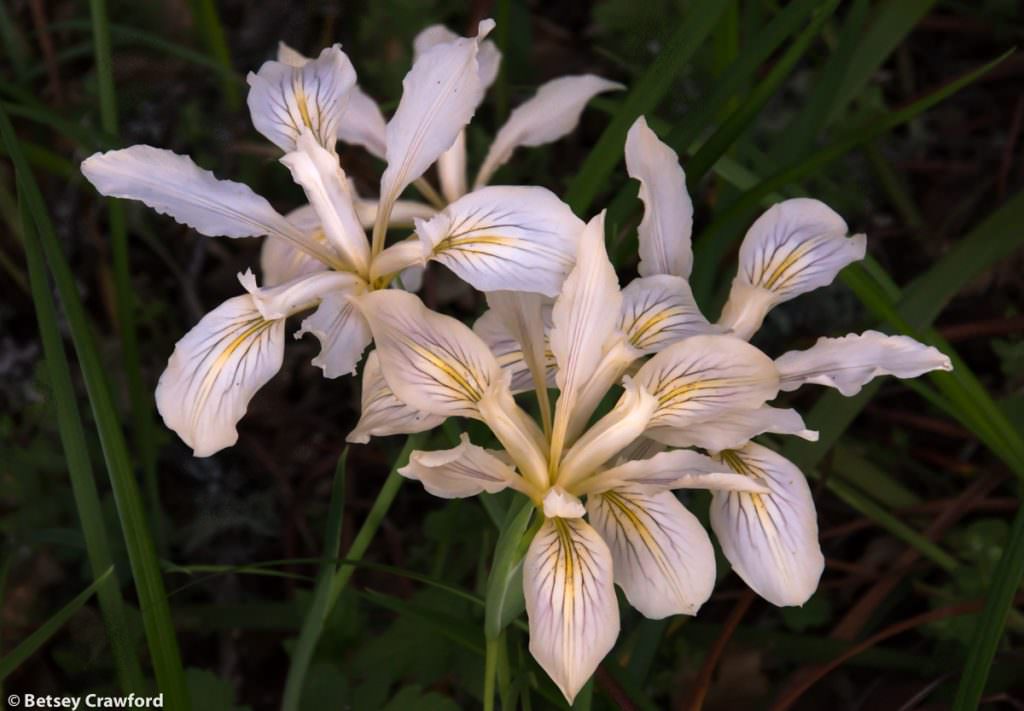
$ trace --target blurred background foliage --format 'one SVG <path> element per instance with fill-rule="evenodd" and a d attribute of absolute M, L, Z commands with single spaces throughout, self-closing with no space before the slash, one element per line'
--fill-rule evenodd
<path fill-rule="evenodd" d="M 624 82 L 631 91 L 593 101 L 576 133 L 552 146 L 520 151 L 496 181 L 546 184 L 586 216 L 609 205 L 609 244 L 624 284 L 634 274 L 639 203 L 620 162 L 624 130 L 639 112 L 682 154 L 696 206 L 696 293 L 714 317 L 731 279 L 737 242 L 758 210 L 781 197 L 806 194 L 825 200 L 868 237 L 870 260 L 832 286 L 774 309 L 756 342 L 771 355 L 868 326 L 911 333 L 957 353 L 957 372 L 917 383 L 883 382 L 849 401 L 812 391 L 791 399 L 823 434 L 819 445 L 789 444 L 782 450 L 812 476 L 827 567 L 819 592 L 804 608 L 776 609 L 751 596 L 721 558 L 718 590 L 698 617 L 649 622 L 624 605 L 623 636 L 576 707 L 601 709 L 870 708 L 1020 708 L 1024 703 L 1020 578 L 1024 559 L 1024 518 L 1017 514 L 1024 457 L 1023 192 L 1024 60 L 1011 50 L 1024 39 L 1024 7 L 1015 0 L 794 0 L 412 1 L 282 2 L 12 0 L 0 6 L 0 107 L 11 119 L 0 170 L 0 261 L 4 293 L 0 306 L 0 676 L 6 693 L 78 693 L 150 688 L 155 674 L 173 709 L 277 709 L 308 610 L 322 610 L 323 623 L 295 709 L 458 709 L 479 707 L 483 692 L 482 594 L 506 499 L 441 503 L 414 485 L 377 497 L 403 444 L 398 437 L 351 448 L 344 477 L 335 478 L 337 461 L 358 412 L 358 380 L 324 381 L 309 363 L 318 346 L 309 338 L 287 349 L 283 371 L 253 400 L 236 447 L 198 460 L 157 420 L 151 393 L 175 341 L 209 308 L 239 291 L 235 274 L 258 261 L 257 240 L 210 240 L 136 205 L 105 203 L 80 177 L 77 163 L 95 150 L 144 142 L 189 154 L 220 177 L 246 182 L 285 211 L 302 197 L 248 121 L 244 79 L 285 42 L 307 54 L 341 41 L 365 88 L 388 111 L 396 105 L 416 32 L 438 21 L 462 33 L 493 15 L 505 60 L 502 75 L 469 130 L 470 163 L 477 166 L 503 116 L 545 79 L 591 71 Z M 528 655 L 524 630 L 513 624 L 506 639 L 507 703 L 531 710 L 565 707 Z M 470 321 L 483 307 L 479 296 L 436 266 L 426 275 L 426 303 Z M 340 572 L 321 558 L 358 557 L 366 556 L 333 606 L 317 605 L 317 579 Z M 373 194 L 382 166 L 360 149 L 341 147 L 342 163 L 363 193 Z M 426 448 L 451 446 L 453 428 L 432 433 Z M 690 494 L 686 504 L 705 517 L 708 497 Z"/>

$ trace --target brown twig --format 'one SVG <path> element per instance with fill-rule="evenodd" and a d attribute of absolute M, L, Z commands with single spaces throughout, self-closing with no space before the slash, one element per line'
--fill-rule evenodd
<path fill-rule="evenodd" d="M 1016 102 L 1003 154 L 997 181 L 997 189 L 1000 200 L 1004 199 L 1007 191 L 1008 179 L 1013 163 L 1016 145 L 1024 122 L 1024 96 L 1020 96 Z"/>
<path fill-rule="evenodd" d="M 985 600 L 975 600 L 945 607 L 915 616 L 890 626 L 878 633 L 851 647 L 827 663 L 814 668 L 796 684 L 791 686 L 773 705 L 769 711 L 786 711 L 812 686 L 829 673 L 853 657 L 889 638 L 922 625 L 953 617 L 972 613 L 982 609 Z M 1024 599 L 1023 595 L 1018 595 L 1015 604 Z"/>
<path fill-rule="evenodd" d="M 611 699 L 621 711 L 638 711 L 638 707 L 630 698 L 626 692 L 606 667 L 602 664 L 598 668 L 595 675 L 596 682 Z"/>
<path fill-rule="evenodd" d="M 31 0 L 29 4 L 33 23 L 46 66 L 50 91 L 57 106 L 63 104 L 63 94 L 54 44 L 49 29 L 49 23 L 41 0 Z"/>
<path fill-rule="evenodd" d="M 987 338 L 992 336 L 1016 333 L 1024 331 L 1024 315 L 1017 315 L 1009 317 L 998 318 L 975 321 L 967 323 L 944 326 L 937 328 L 941 336 L 951 343 L 976 338 Z"/>
<path fill-rule="evenodd" d="M 690 694 L 687 700 L 678 707 L 681 711 L 700 711 L 712 681 L 712 677 L 728 643 L 742 619 L 751 605 L 755 597 L 753 591 L 748 589 L 738 600 L 724 624 L 721 632 L 705 658 L 700 670 L 695 680 Z"/>

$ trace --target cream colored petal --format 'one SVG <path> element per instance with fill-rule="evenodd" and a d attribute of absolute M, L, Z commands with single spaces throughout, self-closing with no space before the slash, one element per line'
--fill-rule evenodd
<path fill-rule="evenodd" d="M 392 203 L 408 185 L 423 174 L 455 141 L 460 131 L 468 123 L 481 99 L 484 89 L 479 77 L 477 56 L 479 44 L 494 25 L 493 21 L 485 20 L 479 24 L 477 38 L 460 38 L 433 46 L 420 55 L 403 81 L 403 94 L 397 109 L 387 126 L 386 141 L 387 167 L 382 177 L 380 194 L 382 204 L 389 213 Z"/>
<path fill-rule="evenodd" d="M 466 133 L 464 128 L 458 135 L 454 144 L 440 156 L 437 162 L 437 170 L 443 196 L 450 203 L 455 201 L 467 193 L 466 160 Z"/>
<path fill-rule="evenodd" d="M 500 368 L 487 346 L 466 326 L 457 320 L 431 311 L 415 295 L 394 289 L 369 292 L 357 302 L 371 328 L 384 376 L 395 395 L 413 408 L 437 415 L 479 417 L 478 402 L 501 376 Z"/>
<path fill-rule="evenodd" d="M 301 328 L 294 334 L 297 339 L 307 333 L 314 335 L 321 343 L 321 352 L 313 359 L 312 364 L 322 369 L 325 377 L 334 378 L 348 374 L 354 374 L 364 351 L 373 338 L 368 325 L 351 299 L 357 289 L 332 292 L 324 296 L 316 310 L 302 321 Z"/>
<path fill-rule="evenodd" d="M 298 66 L 289 62 L 269 61 L 263 64 L 258 73 L 249 73 L 247 79 L 250 89 L 247 100 L 253 124 L 258 131 L 285 152 L 293 152 L 303 127 L 309 127 L 319 144 L 328 150 L 333 151 L 338 137 L 339 122 L 344 112 L 349 93 L 356 81 L 356 75 L 350 61 L 337 44 L 323 50 L 317 59 Z M 295 53 L 288 55 L 288 61 L 298 61 Z"/>
<path fill-rule="evenodd" d="M 129 148 L 94 154 L 81 164 L 82 172 L 102 195 L 140 201 L 161 214 L 165 214 L 207 236 L 248 237 L 267 235 L 285 239 L 300 246 L 306 241 L 304 235 L 294 227 L 263 198 L 241 183 L 217 179 L 212 172 L 202 169 L 186 156 L 145 145 L 136 145 Z"/>
<path fill-rule="evenodd" d="M 613 647 L 619 632 L 619 613 L 613 583 L 612 557 L 608 547 L 595 530 L 581 519 L 553 518 L 545 521 L 530 544 L 524 562 L 523 585 L 530 632 L 529 651 L 561 691 L 570 704 L 605 656 Z"/>
<path fill-rule="evenodd" d="M 309 58 L 299 52 L 282 41 L 278 45 L 277 61 L 284 64 L 295 67 L 300 67 L 308 63 Z"/>
<path fill-rule="evenodd" d="M 478 403 L 479 414 L 526 479 L 531 483 L 536 491 L 542 491 L 548 487 L 548 470 L 546 454 L 547 443 L 543 433 L 533 419 L 517 405 L 504 379 L 494 383 Z"/>
<path fill-rule="evenodd" d="M 839 338 L 819 338 L 815 345 L 807 350 L 787 352 L 775 361 L 781 377 L 780 388 L 785 391 L 794 390 L 803 384 L 812 383 L 837 388 L 845 397 L 854 395 L 873 378 L 884 375 L 892 375 L 899 378 L 913 378 L 934 370 L 952 371 L 952 364 L 949 358 L 934 347 L 928 346 L 906 336 L 890 336 L 870 330 L 860 334 L 852 334 Z"/>
<path fill-rule="evenodd" d="M 299 277 L 326 270 L 328 266 L 293 246 L 290 242 L 281 239 L 269 238 L 263 241 L 260 254 L 260 266 L 265 286 L 275 286 Z M 326 237 L 321 229 L 319 220 L 312 206 L 306 205 L 286 214 L 286 219 L 310 241 L 326 246 Z"/>
<path fill-rule="evenodd" d="M 358 85 L 354 85 L 347 94 L 341 117 L 338 121 L 338 138 L 345 143 L 364 146 L 373 156 L 383 159 L 386 148 L 385 143 L 386 123 L 376 102 L 362 91 Z M 294 67 L 302 67 L 308 63 L 310 59 L 280 41 L 277 57 L 277 61 Z"/>
<path fill-rule="evenodd" d="M 437 451 L 413 451 L 408 464 L 398 470 L 401 475 L 421 482 L 429 493 L 444 498 L 466 498 L 483 492 L 496 493 L 510 487 L 522 489 L 522 481 L 513 469 L 491 452 L 470 442 L 468 435 L 464 433 L 460 435 L 460 444 L 453 449 Z"/>
<path fill-rule="evenodd" d="M 236 425 L 245 413 L 252 396 L 282 367 L 285 319 L 266 320 L 261 314 L 252 295 L 245 294 L 227 300 L 208 314 L 178 342 L 158 383 L 155 395 L 157 407 L 166 425 L 173 430 L 191 447 L 196 457 L 205 457 L 234 444 L 238 437 Z"/>
<path fill-rule="evenodd" d="M 497 134 L 479 171 L 474 185 L 475 189 L 487 184 L 497 169 L 506 163 L 519 146 L 539 146 L 558 140 L 573 131 L 578 124 L 584 107 L 596 95 L 607 91 L 624 89 L 623 85 L 592 75 L 560 77 L 541 86 L 535 95 L 512 111 L 508 119 Z"/>
<path fill-rule="evenodd" d="M 639 195 L 644 204 L 644 216 L 638 228 L 640 261 L 638 268 L 640 275 L 645 277 L 662 274 L 688 278 L 692 268 L 691 238 L 693 215 L 693 205 L 686 187 L 686 178 L 676 153 L 658 138 L 648 126 L 645 117 L 637 118 L 627 134 L 625 149 L 625 159 L 628 175 L 640 182 Z"/>
<path fill-rule="evenodd" d="M 443 264 L 480 291 L 508 290 L 537 292 L 550 296 L 556 295 L 573 265 L 578 242 L 584 226 L 567 205 L 546 189 L 538 187 L 488 187 L 464 196 L 430 219 L 416 222 L 416 231 L 422 243 L 424 257 Z"/>
<path fill-rule="evenodd" d="M 764 405 L 758 408 L 738 410 L 726 413 L 715 419 L 697 423 L 681 428 L 666 427 L 649 430 L 645 435 L 670 446 L 683 447 L 695 446 L 713 452 L 736 448 L 743 445 L 754 437 L 766 433 L 795 435 L 810 441 L 817 441 L 819 433 L 808 429 L 799 413 L 792 409 L 782 409 Z"/>
<path fill-rule="evenodd" d="M 773 604 L 780 606 L 803 605 L 815 591 L 824 568 L 824 560 L 818 540 L 818 529 L 814 503 L 804 475 L 794 464 L 767 448 L 751 443 L 739 449 L 725 452 L 720 457 L 731 469 L 754 479 L 770 489 L 770 493 L 714 492 L 710 511 L 710 520 L 723 552 L 739 576 L 758 594 Z"/>
<path fill-rule="evenodd" d="M 867 242 L 863 234 L 847 238 L 847 225 L 841 217 L 820 201 L 804 198 L 795 198 L 776 204 L 764 213 L 749 229 L 740 248 L 738 272 L 728 299 L 718 323 L 733 330 L 738 337 L 748 339 L 760 326 L 768 310 L 775 305 L 822 286 L 828 285 L 845 266 L 864 257 Z"/>
<path fill-rule="evenodd" d="M 609 347 L 622 337 L 617 328 L 617 317 L 622 307 L 622 297 L 614 268 L 608 258 L 604 242 L 604 212 L 588 223 L 580 239 L 576 264 L 566 280 L 553 308 L 553 326 L 549 335 L 550 345 L 558 366 L 556 380 L 561 391 L 557 406 L 555 430 L 567 428 L 581 390 L 594 375 Z"/>
<path fill-rule="evenodd" d="M 445 421 L 445 416 L 434 415 L 411 408 L 394 395 L 383 376 L 376 351 L 371 351 L 363 367 L 362 380 L 361 415 L 356 427 L 346 438 L 346 442 L 365 444 L 369 442 L 370 437 L 378 437 L 399 434 L 407 434 L 426 431 L 441 425 Z"/>
<path fill-rule="evenodd" d="M 550 318 L 550 302 L 539 294 L 519 291 L 495 291 L 487 294 L 489 312 L 497 316 L 506 332 L 512 335 L 513 341 L 531 376 L 532 385 L 539 391 L 547 390 L 549 377 L 554 375 L 549 366 L 547 332 L 547 322 Z M 474 332 L 481 333 L 474 324 Z M 547 311 L 548 319 L 544 318 Z"/>
<path fill-rule="evenodd" d="M 423 267 L 425 263 L 421 246 L 419 240 L 412 238 L 394 244 L 382 251 L 371 263 L 370 276 L 371 281 L 383 278 L 388 278 L 411 267 Z"/>
<path fill-rule="evenodd" d="M 389 228 L 413 228 L 416 219 L 429 219 L 437 213 L 436 209 L 431 205 L 411 200 L 397 200 L 393 207 L 389 219 Z M 373 226 L 376 219 L 379 204 L 377 200 L 359 198 L 355 204 L 357 213 L 364 228 L 369 228 Z"/>
<path fill-rule="evenodd" d="M 518 339 L 513 335 L 503 317 L 494 309 L 489 309 L 482 314 L 473 325 L 473 330 L 488 346 L 494 354 L 502 369 L 510 378 L 510 387 L 513 393 L 520 393 L 534 389 L 533 378 Z M 543 365 L 546 388 L 556 388 L 555 379 L 556 363 L 547 341 L 546 332 L 550 326 L 551 307 L 544 309 L 542 317 L 545 331 L 544 342 Z M 502 292 L 492 292 L 489 297 Z"/>
<path fill-rule="evenodd" d="M 635 487 L 614 490 L 588 497 L 587 508 L 590 522 L 609 546 L 612 557 L 615 582 L 622 588 L 630 604 L 649 619 L 660 619 L 677 614 L 695 615 L 712 592 L 716 576 L 714 551 L 708 535 L 695 516 L 686 509 L 670 491 L 654 492 Z"/>
<path fill-rule="evenodd" d="M 676 276 L 663 274 L 634 280 L 622 290 L 623 300 L 622 314 L 619 326 L 632 346 L 644 354 L 653 354 L 673 343 L 693 335 L 719 333 L 724 329 L 711 325 L 699 310 L 686 279 Z"/>
<path fill-rule="evenodd" d="M 556 486 L 549 488 L 544 497 L 542 506 L 545 517 L 552 518 L 578 519 L 585 515 L 586 509 L 579 498 Z"/>
<path fill-rule="evenodd" d="M 337 156 L 318 145 L 309 129 L 304 127 L 297 141 L 297 150 L 286 154 L 281 161 L 290 171 L 295 182 L 302 187 L 310 203 L 318 215 L 322 229 L 335 251 L 342 256 L 348 266 L 354 271 L 365 276 L 368 272 L 369 258 L 369 243 L 356 213 L 346 177 L 340 166 Z"/>
<path fill-rule="evenodd" d="M 350 91 L 338 125 L 338 139 L 351 145 L 361 145 L 371 154 L 383 160 L 386 153 L 386 123 L 377 103 L 356 85 Z"/>
<path fill-rule="evenodd" d="M 478 70 L 482 87 L 486 90 L 494 81 L 500 68 L 501 54 L 492 40 L 484 40 L 480 45 L 478 53 Z M 414 39 L 414 58 L 418 59 L 421 55 L 437 45 L 454 41 L 460 39 L 460 36 L 442 25 L 433 25 L 422 30 Z"/>
<path fill-rule="evenodd" d="M 654 492 L 672 489 L 689 489 L 732 490 L 764 492 L 764 487 L 748 477 L 734 473 L 728 466 L 707 456 L 691 450 L 671 450 L 657 453 L 648 458 L 627 461 L 582 481 L 572 491 L 578 495 L 595 495 L 614 489 L 641 487 Z"/>
<path fill-rule="evenodd" d="M 778 393 L 778 374 L 772 361 L 758 349 L 734 337 L 719 335 L 691 337 L 667 347 L 642 366 L 635 376 L 637 381 L 659 400 L 659 407 L 651 421 L 651 427 L 683 427 L 718 417 L 732 410 L 759 407 Z"/>
<path fill-rule="evenodd" d="M 365 282 L 350 272 L 323 271 L 295 278 L 283 284 L 271 287 L 259 288 L 254 274 L 248 270 L 238 276 L 240 282 L 253 298 L 256 307 L 267 320 L 284 318 L 314 307 L 329 293 L 340 291 L 359 293 L 365 289 Z"/>
<path fill-rule="evenodd" d="M 643 433 L 658 405 L 658 401 L 639 384 L 627 378 L 624 384 L 625 390 L 615 407 L 585 432 L 566 453 L 558 468 L 557 484 L 571 491 L 574 485 L 591 476 L 603 465 L 614 457 Z"/>

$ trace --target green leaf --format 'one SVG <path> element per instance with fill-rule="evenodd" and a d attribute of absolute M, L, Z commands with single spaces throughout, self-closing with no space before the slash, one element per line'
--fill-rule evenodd
<path fill-rule="evenodd" d="M 147 517 L 131 467 L 118 415 L 106 377 L 106 370 L 99 357 L 89 326 L 89 322 L 79 296 L 75 279 L 62 252 L 37 184 L 20 149 L 15 132 L 6 113 L 0 109 L 0 134 L 14 163 L 19 193 L 31 215 L 65 312 L 80 365 L 103 452 L 142 613 L 149 648 L 159 687 L 165 694 L 167 708 L 177 711 L 187 710 L 189 705 L 178 648 L 157 556 L 147 524 Z"/>
<path fill-rule="evenodd" d="M 694 186 L 717 161 L 727 151 L 758 116 L 768 101 L 777 91 L 796 65 L 805 54 L 825 23 L 835 11 L 839 0 L 827 0 L 816 9 L 807 28 L 797 36 L 764 79 L 755 86 L 739 109 L 732 113 L 724 124 L 707 140 L 687 164 L 687 177 L 689 185 Z"/>
<path fill-rule="evenodd" d="M 296 649 L 302 653 L 294 656 L 286 680 L 282 711 L 295 711 L 298 707 L 309 659 L 322 633 L 323 622 L 330 613 L 355 569 L 351 564 L 342 564 L 337 570 L 331 569 L 330 576 L 318 583 L 314 602 L 304 623 Z M 346 558 L 353 561 L 360 560 L 376 533 L 399 489 L 403 480 L 397 470 L 407 465 L 411 452 L 424 440 L 424 435 L 419 434 L 408 437 L 365 520 L 346 554 Z M 340 507 L 335 521 L 332 517 L 331 522 L 340 526 Z M 336 478 L 332 504 L 339 485 Z M 332 543 L 336 555 L 338 543 Z"/>
<path fill-rule="evenodd" d="M 626 133 L 637 117 L 654 109 L 667 93 L 676 77 L 680 73 L 714 28 L 728 4 L 717 0 L 697 0 L 689 5 L 689 13 L 651 65 L 636 83 L 569 185 L 565 200 L 577 214 L 584 214 L 603 187 L 623 152 Z"/>
<path fill-rule="evenodd" d="M 1015 596 L 1024 580 L 1024 508 L 1020 508 L 1015 516 L 1009 542 L 996 568 L 991 585 L 987 592 L 985 603 L 973 637 L 952 708 L 956 711 L 972 711 L 978 708 L 995 654 Z"/>
<path fill-rule="evenodd" d="M 324 557 L 316 587 L 296 645 L 292 653 L 281 707 L 286 710 L 299 708 L 306 675 L 309 669 L 318 639 L 332 607 L 331 586 L 336 567 L 333 561 L 339 554 L 341 529 L 343 518 L 344 496 L 348 449 L 346 448 L 337 462 L 328 511 L 328 517 L 324 545 Z"/>
<path fill-rule="evenodd" d="M 507 513 L 496 545 L 491 571 L 488 579 L 486 595 L 485 634 L 488 640 L 496 639 L 513 618 L 518 616 L 523 610 L 522 565 L 525 551 L 522 542 L 534 511 L 532 502 L 520 496 Z"/>
<path fill-rule="evenodd" d="M 982 77 L 1011 55 L 1011 50 L 988 63 L 948 83 L 907 106 L 869 121 L 807 157 L 762 180 L 758 185 L 741 196 L 709 226 L 695 245 L 695 263 L 692 280 L 693 290 L 699 302 L 707 299 L 710 295 L 719 264 L 738 238 L 765 196 L 817 173 L 826 165 L 844 155 L 854 148 L 908 121 Z"/>
<path fill-rule="evenodd" d="M 0 660 L 0 682 L 8 676 L 37 651 L 72 618 L 77 611 L 89 600 L 99 587 L 107 581 L 113 572 L 113 567 L 110 567 L 88 587 L 51 617 L 9 653 Z"/>
<path fill-rule="evenodd" d="M 83 422 L 79 411 L 66 355 L 60 334 L 56 309 L 34 227 L 22 200 L 22 236 L 48 376 L 57 415 L 57 425 L 60 435 L 73 494 L 90 566 L 94 577 L 105 581 L 98 589 L 98 596 L 122 690 L 128 693 L 142 690 L 142 674 L 137 654 L 128 641 L 125 607 L 117 575 L 113 570 L 113 560 L 100 500 L 93 473 Z"/>

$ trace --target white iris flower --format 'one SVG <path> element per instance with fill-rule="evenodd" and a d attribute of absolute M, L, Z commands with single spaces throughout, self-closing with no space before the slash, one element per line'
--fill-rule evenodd
<path fill-rule="evenodd" d="M 282 366 L 286 317 L 312 309 L 296 336 L 311 332 L 322 344 L 314 363 L 330 378 L 353 372 L 372 336 L 363 316 L 352 306 L 351 297 L 388 286 L 401 271 L 434 260 L 445 264 L 479 289 L 530 289 L 553 295 L 571 268 L 582 223 L 551 192 L 539 187 L 492 187 L 461 197 L 420 227 L 418 236 L 384 249 L 384 229 L 399 195 L 453 145 L 478 106 L 491 70 L 481 60 L 481 43 L 494 24 L 486 19 L 474 38 L 451 37 L 422 51 L 404 81 L 401 102 L 379 138 L 387 164 L 381 183 L 382 210 L 376 210 L 374 239 L 369 243 L 359 216 L 357 202 L 334 150 L 339 136 L 351 141 L 368 132 L 361 118 L 370 103 L 358 89 L 352 64 L 337 45 L 324 50 L 315 61 L 269 62 L 250 78 L 249 106 L 255 128 L 286 152 L 281 160 L 304 191 L 310 205 L 285 217 L 243 184 L 218 179 L 183 155 L 143 145 L 93 155 L 82 163 L 83 174 L 105 195 L 138 200 L 207 236 L 247 237 L 266 236 L 279 258 L 264 261 L 264 286 L 260 288 L 251 272 L 239 276 L 247 293 L 228 300 L 209 313 L 178 343 L 157 388 L 156 403 L 165 421 L 200 457 L 209 455 L 237 441 L 236 426 L 252 397 Z"/>
<path fill-rule="evenodd" d="M 906 337 L 874 332 L 820 340 L 813 348 L 771 359 L 746 342 L 772 306 L 831 282 L 843 267 L 864 255 L 864 236 L 848 237 L 844 220 L 819 201 L 796 198 L 774 206 L 752 225 L 740 249 L 740 268 L 719 324 L 708 324 L 690 291 L 692 206 L 677 156 L 640 119 L 630 129 L 626 146 L 627 170 L 638 181 L 646 212 L 639 228 L 640 277 L 621 290 L 604 248 L 602 216 L 591 221 L 580 240 L 576 264 L 553 303 L 540 295 L 497 291 L 487 294 L 490 307 L 471 330 L 456 320 L 430 312 L 411 293 L 379 292 L 356 299 L 377 341 L 364 373 L 363 418 L 348 439 L 363 443 L 371 436 L 427 430 L 453 415 L 483 420 L 504 448 L 501 453 L 482 449 L 465 438 L 451 451 L 415 452 L 401 474 L 421 481 L 429 492 L 449 499 L 512 488 L 529 497 L 544 517 L 524 562 L 524 586 L 533 654 L 570 701 L 613 645 L 619 628 L 613 580 L 642 614 L 652 618 L 695 613 L 710 594 L 715 577 L 713 553 L 708 536 L 670 490 L 697 487 L 713 490 L 711 523 L 733 568 L 755 591 L 776 605 L 802 605 L 816 589 L 823 567 L 814 505 L 803 473 L 780 455 L 749 440 L 767 432 L 817 439 L 796 411 L 766 405 L 778 392 L 817 382 L 851 396 L 876 375 L 914 377 L 931 370 L 952 368 L 946 355 Z M 512 393 L 535 389 L 542 413 L 538 424 L 516 405 Z M 625 390 L 610 412 L 591 423 L 598 404 L 619 382 Z M 550 414 L 547 387 L 560 389 L 554 412 Z"/>

